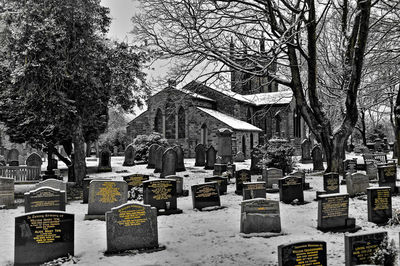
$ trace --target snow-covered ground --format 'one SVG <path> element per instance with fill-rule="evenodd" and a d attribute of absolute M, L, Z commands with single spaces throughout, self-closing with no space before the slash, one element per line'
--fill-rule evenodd
<path fill-rule="evenodd" d="M 221 204 L 228 208 L 207 212 L 201 212 L 192 209 L 192 201 L 191 196 L 178 199 L 178 208 L 184 210 L 182 214 L 158 217 L 159 244 L 167 246 L 165 250 L 153 253 L 148 253 L 126 256 L 103 256 L 106 249 L 106 226 L 104 221 L 84 221 L 84 216 L 87 211 L 88 206 L 80 201 L 72 201 L 66 207 L 66 212 L 75 214 L 75 255 L 78 261 L 78 265 L 228 265 L 277 265 L 277 245 L 306 240 L 322 240 L 327 242 L 328 256 L 328 265 L 344 265 L 344 233 L 323 233 L 317 230 L 317 203 L 314 199 L 316 190 L 322 190 L 322 175 L 307 175 L 306 180 L 314 188 L 304 192 L 305 200 L 311 203 L 298 206 L 280 203 L 280 207 L 282 230 L 285 235 L 269 238 L 256 237 L 245 238 L 239 233 L 240 217 L 240 204 L 242 197 L 234 194 L 235 184 L 229 185 L 227 195 L 221 195 Z M 21 206 L 16 209 L 8 210 L 0 210 L 0 265 L 12 265 L 14 250 L 14 217 L 24 214 L 24 208 Z M 389 232 L 389 237 L 395 240 L 398 247 L 400 226 L 387 226 L 379 227 L 367 221 L 367 201 L 359 199 L 350 199 L 350 207 L 349 216 L 356 218 L 356 224 L 362 227 L 361 232 L 384 230 Z M 201 167 L 194 167 L 194 159 L 186 159 L 185 164 L 187 171 L 178 173 L 179 176 L 189 175 L 184 180 L 184 189 L 190 190 L 190 186 L 194 184 L 203 183 L 205 177 L 212 175 L 212 170 L 205 170 Z M 122 167 L 123 157 L 112 157 L 113 173 L 106 173 L 90 175 L 99 177 L 109 176 L 119 179 L 127 173 L 118 174 L 114 171 L 125 169 L 132 173 L 152 174 L 152 169 L 146 169 L 146 165 L 139 165 L 131 167 Z M 392 197 L 393 208 L 400 208 L 400 196 Z M 242 163 L 237 163 L 237 170 L 244 168 L 249 169 L 250 161 Z M 268 199 L 279 200 L 279 194 L 267 194 Z M 307 169 L 311 168 L 312 164 L 299 164 L 298 168 Z M 346 193 L 346 187 L 342 185 L 339 190 Z M 255 182 L 258 176 L 254 175 L 251 180 Z M 63 265 L 73 265 L 72 260 Z M 97 162 L 87 162 L 94 166 Z M 157 173 L 152 178 L 158 177 Z"/>

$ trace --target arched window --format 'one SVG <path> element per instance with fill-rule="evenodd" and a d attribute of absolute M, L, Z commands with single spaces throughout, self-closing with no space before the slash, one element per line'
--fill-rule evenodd
<path fill-rule="evenodd" d="M 201 144 L 206 145 L 207 145 L 207 133 L 208 135 L 207 125 L 205 124 L 204 123 L 201 127 Z"/>
<path fill-rule="evenodd" d="M 297 108 L 296 108 L 293 113 L 293 117 L 294 133 L 294 137 L 301 138 L 301 117 L 300 110 Z"/>
<path fill-rule="evenodd" d="M 252 115 L 250 107 L 247 109 L 247 117 L 246 115 L 247 121 L 248 123 L 252 124 Z"/>
<path fill-rule="evenodd" d="M 253 133 L 251 133 L 250 136 L 250 150 L 252 150 L 254 146 L 254 140 Z"/>
<path fill-rule="evenodd" d="M 154 131 L 162 134 L 163 132 L 163 118 L 162 113 L 160 109 L 157 109 L 157 110 L 154 122 Z"/>
<path fill-rule="evenodd" d="M 245 157 L 246 157 L 246 139 L 244 134 L 242 137 L 242 151 Z"/>
<path fill-rule="evenodd" d="M 179 108 L 178 115 L 178 138 L 185 138 L 185 111 L 183 107 L 182 106 Z"/>
<path fill-rule="evenodd" d="M 281 118 L 280 111 L 278 111 L 275 115 L 275 132 L 278 137 L 280 137 L 281 131 Z"/>
<path fill-rule="evenodd" d="M 165 110 L 166 115 L 165 122 L 165 138 L 168 139 L 174 139 L 176 138 L 175 133 L 176 129 L 175 131 L 175 107 L 174 102 L 169 99 L 167 99 Z"/>

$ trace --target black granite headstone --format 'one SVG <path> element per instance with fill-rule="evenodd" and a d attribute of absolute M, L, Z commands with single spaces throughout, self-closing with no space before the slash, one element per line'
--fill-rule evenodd
<path fill-rule="evenodd" d="M 149 175 L 139 174 L 133 174 L 122 177 L 124 178 L 122 179 L 127 182 L 128 186 L 128 190 L 130 190 L 135 187 L 141 187 L 143 182 L 149 180 Z"/>
<path fill-rule="evenodd" d="M 160 173 L 162 170 L 162 158 L 165 151 L 165 148 L 161 146 L 160 146 L 156 149 L 155 154 L 155 156 L 154 160 L 155 164 L 155 168 L 154 173 Z"/>
<path fill-rule="evenodd" d="M 386 165 L 378 165 L 378 176 L 379 178 L 378 183 L 379 181 L 379 186 L 387 186 L 391 187 L 392 193 L 397 193 L 396 188 L 397 170 L 397 166 L 393 164 L 388 164 Z"/>
<path fill-rule="evenodd" d="M 184 152 L 181 146 L 174 146 L 173 148 L 175 151 L 177 156 L 176 163 L 176 172 L 179 172 L 186 171 L 186 169 L 184 163 Z"/>
<path fill-rule="evenodd" d="M 266 198 L 266 183 L 264 182 L 252 182 L 254 183 L 248 182 L 244 182 L 243 185 L 243 200 L 246 200 L 258 198 Z"/>
<path fill-rule="evenodd" d="M 160 175 L 160 178 L 164 178 L 166 176 L 171 175 L 175 175 L 176 173 L 178 163 L 177 162 L 178 159 L 176 150 L 172 148 L 169 148 L 164 151 L 162 158 L 162 167 Z"/>
<path fill-rule="evenodd" d="M 210 169 L 214 169 L 214 166 L 216 162 L 216 151 L 214 147 L 212 146 L 210 146 L 206 151 L 206 162 L 205 169 L 212 170 Z"/>
<path fill-rule="evenodd" d="M 155 167 L 155 163 L 156 163 L 155 159 L 156 159 L 155 153 L 157 149 L 160 146 L 157 144 L 151 144 L 148 151 L 148 163 L 147 168 L 152 169 L 156 168 Z"/>
<path fill-rule="evenodd" d="M 279 189 L 280 201 L 284 202 L 285 203 L 291 203 L 295 200 L 297 199 L 300 203 L 304 202 L 303 182 L 302 178 L 293 176 L 289 176 L 279 180 Z"/>
<path fill-rule="evenodd" d="M 220 176 L 213 176 L 211 177 L 206 177 L 204 181 L 205 183 L 210 182 L 217 182 L 218 184 L 218 188 L 220 196 L 221 195 L 226 194 L 227 190 L 228 180 L 228 178 Z"/>
<path fill-rule="evenodd" d="M 39 212 L 32 212 L 21 216 L 15 217 L 15 238 L 14 261 L 14 265 L 38 265 L 62 257 L 67 257 L 70 255 L 74 256 L 74 214 L 71 214 L 59 211 L 41 211 Z"/>
<path fill-rule="evenodd" d="M 322 241 L 306 241 L 302 242 L 298 242 L 285 245 L 278 245 L 278 266 L 289 266 L 310 265 L 314 265 L 327 266 L 327 251 L 326 242 Z"/>
<path fill-rule="evenodd" d="M 367 189 L 368 211 L 368 221 L 378 224 L 386 224 L 391 217 L 392 219 L 392 209 L 391 188 L 389 187 L 371 187 Z"/>
<path fill-rule="evenodd" d="M 205 166 L 206 159 L 205 155 L 206 151 L 205 150 L 205 146 L 202 144 L 197 144 L 195 148 L 195 166 Z"/>
<path fill-rule="evenodd" d="M 247 234 L 252 233 L 256 233 L 273 232 L 278 233 L 281 231 L 281 227 L 279 205 L 279 201 L 276 201 L 264 199 L 253 199 L 249 200 L 241 201 L 241 213 L 240 232 Z"/>
<path fill-rule="evenodd" d="M 323 185 L 324 191 L 328 194 L 335 193 L 339 193 L 340 191 L 339 178 L 339 174 L 337 173 L 331 172 L 323 175 Z"/>
<path fill-rule="evenodd" d="M 301 152 L 302 150 L 301 157 L 301 162 L 304 163 L 310 163 L 312 161 L 311 154 L 311 141 L 307 139 L 304 139 L 301 144 Z"/>
<path fill-rule="evenodd" d="M 155 180 L 143 181 L 143 199 L 144 203 L 156 208 L 158 215 L 162 215 L 177 214 L 182 213 L 182 210 L 177 208 L 177 200 L 176 181 L 169 179 L 157 179 Z"/>
<path fill-rule="evenodd" d="M 218 189 L 218 183 L 216 182 L 211 182 L 207 183 L 195 185 L 191 186 L 192 196 L 193 208 L 196 209 L 201 210 L 205 208 L 212 207 L 217 207 L 221 206 L 220 201 L 220 197 Z"/>
<path fill-rule="evenodd" d="M 49 187 L 40 187 L 40 188 L 24 193 L 24 204 L 26 213 L 31 212 L 47 210 L 65 211 L 65 203 L 66 205 L 65 199 L 66 199 L 65 195 L 65 191 L 63 191 Z"/>
<path fill-rule="evenodd" d="M 111 153 L 108 149 L 104 149 L 100 152 L 98 168 L 98 172 L 110 172 L 112 171 L 111 164 Z"/>
<path fill-rule="evenodd" d="M 312 150 L 312 154 L 313 168 L 314 171 L 320 171 L 324 170 L 323 161 L 323 157 L 321 148 L 319 145 L 315 145 Z"/>
<path fill-rule="evenodd" d="M 236 189 L 235 193 L 239 195 L 243 195 L 243 183 L 246 182 L 251 182 L 251 174 L 250 170 L 245 169 L 241 169 L 241 170 L 236 171 L 235 175 L 236 183 Z"/>
<path fill-rule="evenodd" d="M 253 149 L 250 154 L 251 158 L 251 163 L 250 168 L 251 174 L 261 174 L 262 170 L 262 168 L 259 164 L 263 156 L 262 152 L 258 149 Z"/>

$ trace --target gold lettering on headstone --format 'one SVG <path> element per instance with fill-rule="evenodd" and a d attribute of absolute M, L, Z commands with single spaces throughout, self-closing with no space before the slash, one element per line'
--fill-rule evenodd
<path fill-rule="evenodd" d="M 168 182 L 154 182 L 149 185 L 149 188 L 152 188 L 152 192 L 156 195 L 153 196 L 153 199 L 158 200 L 166 200 L 172 198 L 171 192 L 172 190 L 172 183 Z"/>
<path fill-rule="evenodd" d="M 245 188 L 247 190 L 260 190 L 265 189 L 265 185 L 260 183 L 256 184 L 247 184 Z"/>
<path fill-rule="evenodd" d="M 216 191 L 215 187 L 209 186 L 203 186 L 199 188 L 197 188 L 196 194 L 196 198 L 205 198 L 209 197 L 216 196 L 218 195 L 217 190 Z"/>
<path fill-rule="evenodd" d="M 387 167 L 385 168 L 384 169 L 384 175 L 389 177 L 390 176 L 395 176 L 396 174 L 396 168 L 394 167 Z"/>
<path fill-rule="evenodd" d="M 101 197 L 99 201 L 103 203 L 112 203 L 117 201 L 117 196 L 121 196 L 121 194 L 118 187 L 117 188 L 115 182 L 103 182 L 101 187 L 100 187 L 98 192 L 95 194 Z"/>
<path fill-rule="evenodd" d="M 135 207 L 135 209 L 132 209 L 132 207 L 128 206 L 118 210 L 119 216 L 122 220 L 118 221 L 119 225 L 128 227 L 129 226 L 139 226 L 147 221 L 145 208 L 140 206 Z"/>
<path fill-rule="evenodd" d="M 33 239 L 39 244 L 45 244 L 52 243 L 61 238 L 60 220 L 63 218 L 63 214 L 44 214 L 42 215 L 36 215 L 28 216 L 29 223 L 30 225 L 30 229 L 34 236 Z"/>
<path fill-rule="evenodd" d="M 342 216 L 347 216 L 348 214 L 348 200 L 346 196 L 337 196 L 339 197 L 334 197 L 326 198 L 322 199 L 322 219 L 326 218 Z"/>
<path fill-rule="evenodd" d="M 357 258 L 359 262 L 364 263 L 370 263 L 370 257 L 375 254 L 375 250 L 379 247 L 378 246 L 377 244 L 372 244 L 371 242 L 367 242 L 365 246 L 361 246 L 357 247 L 353 250 L 352 255 Z"/>
<path fill-rule="evenodd" d="M 297 246 L 296 245 L 292 251 L 292 252 L 296 257 L 296 265 L 322 265 L 319 256 L 319 251 L 323 251 L 323 245 L 321 244 L 306 244 L 308 245 Z"/>
<path fill-rule="evenodd" d="M 31 202 L 31 206 L 32 208 L 43 207 L 51 207 L 60 205 L 60 201 L 58 200 L 42 200 L 38 201 L 33 201 Z"/>
<path fill-rule="evenodd" d="M 339 185 L 338 183 L 338 179 L 332 177 L 327 179 L 327 185 L 326 187 L 328 191 L 335 191 L 337 190 Z"/>
<path fill-rule="evenodd" d="M 385 210 L 389 208 L 389 206 L 390 190 L 377 190 L 377 196 L 374 200 L 374 206 L 373 210 L 377 211 L 378 210 Z"/>
<path fill-rule="evenodd" d="M 297 178 L 287 178 L 283 184 L 283 186 L 287 186 L 298 185 L 301 183 L 299 183 Z"/>
<path fill-rule="evenodd" d="M 246 182 L 248 179 L 248 175 L 246 173 L 242 173 L 240 176 L 240 179 L 241 183 Z"/>

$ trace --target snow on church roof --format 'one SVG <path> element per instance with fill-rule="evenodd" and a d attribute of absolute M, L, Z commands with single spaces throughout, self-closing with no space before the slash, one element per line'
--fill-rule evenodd
<path fill-rule="evenodd" d="M 281 91 L 275 92 L 261 93 L 249 95 L 243 95 L 241 96 L 245 98 L 252 103 L 258 106 L 263 105 L 285 104 L 289 104 L 291 101 L 293 97 L 293 92 L 289 90 L 287 91 Z"/>
<path fill-rule="evenodd" d="M 261 129 L 255 126 L 248 123 L 235 118 L 217 111 L 215 110 L 210 109 L 201 107 L 196 108 L 212 116 L 218 120 L 224 123 L 232 128 L 236 130 L 245 131 L 262 131 Z"/>

